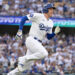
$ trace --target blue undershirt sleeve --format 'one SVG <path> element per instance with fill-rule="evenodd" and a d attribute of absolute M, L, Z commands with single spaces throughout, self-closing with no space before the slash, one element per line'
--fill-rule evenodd
<path fill-rule="evenodd" d="M 25 22 L 27 21 L 25 20 L 29 20 L 27 16 L 24 16 L 21 20 L 19 27 L 19 30 L 22 30 Z"/>
<path fill-rule="evenodd" d="M 56 35 L 55 34 L 54 32 L 51 34 L 47 33 L 46 35 L 48 40 L 49 40 Z"/>

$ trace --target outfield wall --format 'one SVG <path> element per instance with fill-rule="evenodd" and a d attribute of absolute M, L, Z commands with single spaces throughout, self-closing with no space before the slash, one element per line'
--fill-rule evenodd
<path fill-rule="evenodd" d="M 75 18 L 50 18 L 53 20 L 54 24 L 54 26 L 67 27 L 75 27 Z M 17 16 L 19 17 L 15 16 L 0 16 L 0 25 L 19 25 L 21 21 L 22 16 Z M 25 21 L 27 22 L 23 25 L 30 26 L 33 24 L 29 21 Z"/>
<path fill-rule="evenodd" d="M 15 16 L 0 16 L 0 33 L 1 35 L 7 33 L 11 35 L 15 35 L 18 30 L 22 17 L 23 16 L 17 16 L 19 17 Z M 71 18 L 51 18 L 54 22 L 54 28 L 56 26 L 60 26 L 61 27 L 61 31 L 62 35 L 64 32 L 66 35 L 70 34 L 74 35 L 75 31 L 75 18 L 69 19 Z M 26 21 L 25 25 L 24 23 L 23 33 L 25 34 L 29 32 L 30 26 L 33 24 L 29 21 Z"/>

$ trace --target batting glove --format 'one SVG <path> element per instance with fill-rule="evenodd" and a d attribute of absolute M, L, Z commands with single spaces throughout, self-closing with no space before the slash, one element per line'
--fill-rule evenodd
<path fill-rule="evenodd" d="M 22 39 L 22 30 L 18 30 L 17 34 L 16 35 L 15 39 L 18 40 Z"/>
<path fill-rule="evenodd" d="M 55 29 L 54 33 L 57 34 L 60 32 L 60 27 L 58 25 Z"/>

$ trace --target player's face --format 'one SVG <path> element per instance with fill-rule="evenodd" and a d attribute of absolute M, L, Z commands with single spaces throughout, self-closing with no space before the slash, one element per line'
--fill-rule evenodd
<path fill-rule="evenodd" d="M 48 17 L 52 17 L 54 9 L 53 8 L 49 8 L 51 9 L 48 9 L 48 14 L 47 12 L 48 16 Z"/>

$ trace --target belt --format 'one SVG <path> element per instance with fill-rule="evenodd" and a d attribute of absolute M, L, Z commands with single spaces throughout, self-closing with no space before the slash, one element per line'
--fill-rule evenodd
<path fill-rule="evenodd" d="M 42 41 L 35 37 L 34 38 L 34 39 L 40 42 L 42 42 Z"/>

